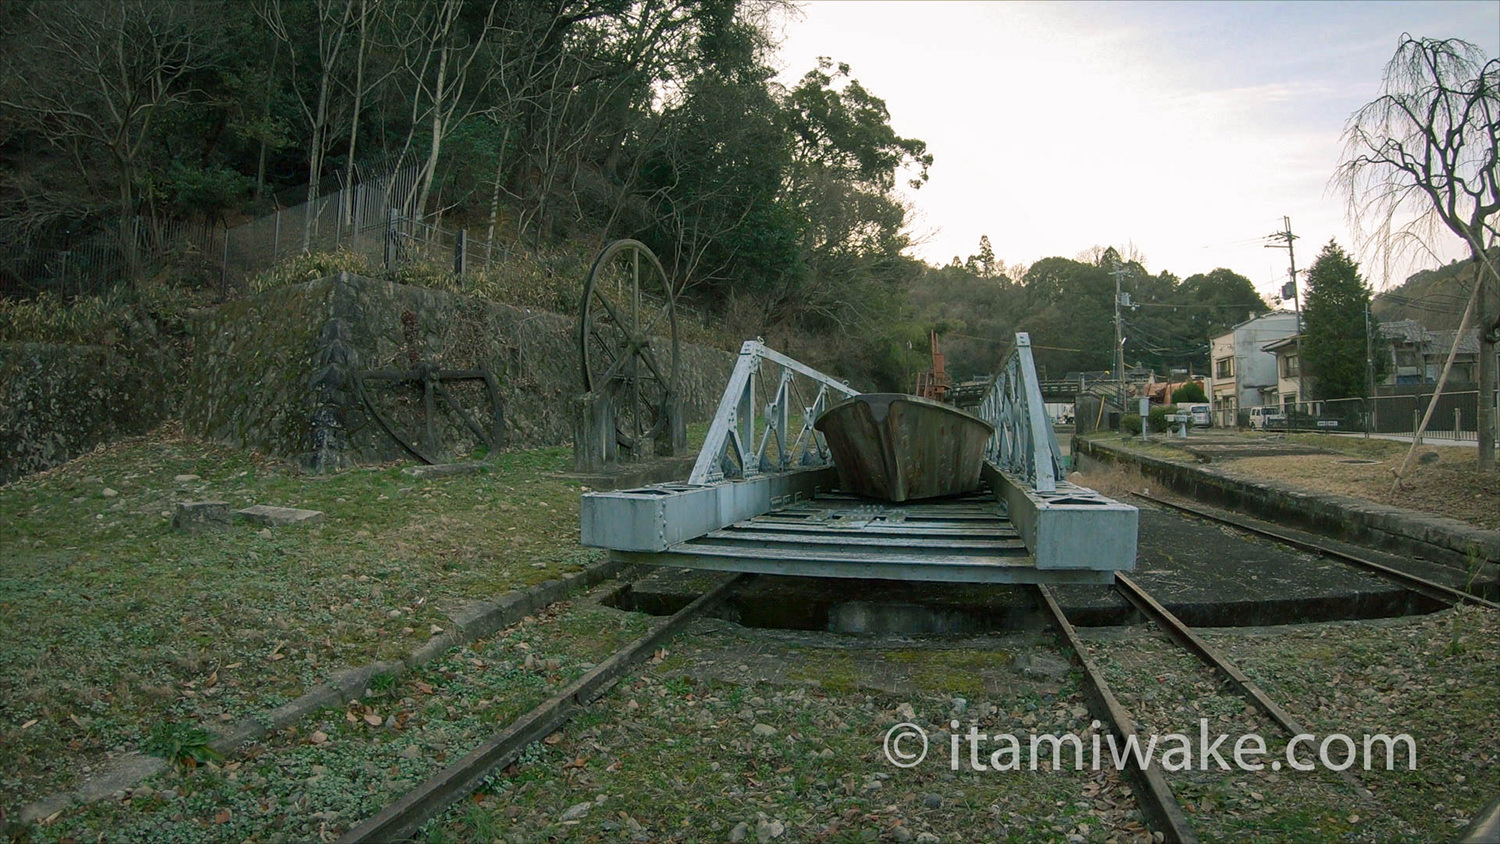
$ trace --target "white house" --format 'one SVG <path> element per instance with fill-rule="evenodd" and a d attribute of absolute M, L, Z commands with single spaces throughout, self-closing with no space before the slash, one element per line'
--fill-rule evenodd
<path fill-rule="evenodd" d="M 1263 348 L 1271 342 L 1297 334 L 1297 314 L 1289 311 L 1276 311 L 1247 320 L 1211 340 L 1211 374 L 1209 395 L 1217 424 L 1229 426 L 1235 424 L 1238 412 L 1248 408 L 1277 403 L 1278 387 L 1278 374 L 1275 356 Z"/>
<path fill-rule="evenodd" d="M 1307 403 L 1312 400 L 1298 394 L 1304 390 L 1310 395 L 1314 394 L 1314 379 L 1302 373 L 1300 355 L 1302 335 L 1293 335 L 1273 341 L 1265 346 L 1264 350 L 1272 354 L 1276 361 L 1278 380 L 1275 391 L 1262 396 L 1265 404 L 1279 405 L 1288 413 L 1300 403 Z M 1315 407 L 1304 406 L 1301 411 L 1317 414 Z"/>

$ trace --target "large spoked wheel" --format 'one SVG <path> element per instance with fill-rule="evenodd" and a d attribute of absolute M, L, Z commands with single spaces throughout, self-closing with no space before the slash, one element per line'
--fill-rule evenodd
<path fill-rule="evenodd" d="M 580 312 L 579 339 L 584 390 L 607 395 L 614 408 L 618 444 L 631 451 L 658 434 L 667 423 L 667 402 L 677 389 L 679 346 L 673 289 L 658 259 L 643 243 L 628 239 L 612 242 L 597 256 L 586 281 Z"/>

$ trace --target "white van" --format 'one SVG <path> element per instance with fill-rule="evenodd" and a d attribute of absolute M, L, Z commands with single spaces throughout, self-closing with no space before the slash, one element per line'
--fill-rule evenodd
<path fill-rule="evenodd" d="M 1210 403 L 1185 403 L 1176 406 L 1178 413 L 1188 414 L 1191 418 L 1191 424 L 1195 427 L 1212 427 L 1211 407 Z"/>
<path fill-rule="evenodd" d="M 1249 424 L 1252 429 L 1263 429 L 1283 427 L 1287 417 L 1279 406 L 1260 406 L 1249 409 Z"/>

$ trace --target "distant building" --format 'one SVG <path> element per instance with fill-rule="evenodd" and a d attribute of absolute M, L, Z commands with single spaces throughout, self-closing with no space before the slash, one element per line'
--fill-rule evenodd
<path fill-rule="evenodd" d="M 1377 351 L 1386 361 L 1385 376 L 1380 383 L 1384 386 L 1435 384 L 1457 335 L 1457 330 L 1433 331 L 1413 319 L 1379 323 L 1376 334 Z M 1477 370 L 1479 348 L 1478 329 L 1470 329 L 1461 340 L 1448 380 L 1449 384 L 1476 384 L 1478 375 Z"/>
<path fill-rule="evenodd" d="M 1141 388 L 1141 393 L 1149 397 L 1151 404 L 1172 405 L 1172 394 L 1181 388 L 1191 384 L 1196 384 L 1207 392 L 1204 378 L 1194 378 L 1174 381 L 1170 380 L 1149 383 Z"/>
<path fill-rule="evenodd" d="M 1297 313 L 1280 311 L 1262 315 L 1243 322 L 1211 340 L 1211 371 L 1209 396 L 1217 425 L 1234 425 L 1241 410 L 1268 404 L 1277 404 L 1280 393 L 1276 357 L 1263 348 L 1273 341 L 1294 336 L 1297 332 Z"/>
<path fill-rule="evenodd" d="M 1262 349 L 1274 356 L 1277 378 L 1275 389 L 1265 394 L 1264 404 L 1280 406 L 1289 412 L 1300 401 L 1309 401 L 1306 397 L 1298 394 L 1304 389 L 1310 395 L 1316 395 L 1313 378 L 1302 373 L 1300 355 L 1301 334 L 1297 334 L 1267 343 Z M 1317 409 L 1311 409 L 1307 412 L 1316 413 Z"/>

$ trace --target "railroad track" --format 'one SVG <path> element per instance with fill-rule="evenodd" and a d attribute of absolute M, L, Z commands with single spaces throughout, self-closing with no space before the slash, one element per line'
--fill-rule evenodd
<path fill-rule="evenodd" d="M 1163 631 L 1175 644 L 1189 652 L 1290 736 L 1309 734 L 1309 730 L 1275 701 L 1220 651 L 1214 648 L 1130 577 L 1117 572 L 1115 589 L 1145 617 Z M 1141 499 L 1338 561 L 1388 580 L 1404 588 L 1449 605 L 1464 603 L 1500 610 L 1500 605 L 1481 597 L 1344 551 L 1207 509 L 1174 502 L 1141 493 L 1131 493 Z M 1083 669 L 1086 693 L 1096 714 L 1123 741 L 1134 735 L 1140 742 L 1137 721 L 1120 702 L 1048 586 L 1038 586 L 1043 602 L 1063 640 Z M 1144 817 L 1168 841 L 1192 842 L 1199 840 L 1193 825 L 1177 800 L 1161 766 L 1152 763 L 1128 771 L 1135 783 Z M 1338 774 L 1360 796 L 1369 793 L 1355 775 L 1346 770 Z"/>
<path fill-rule="evenodd" d="M 421 826 L 481 787 L 490 774 L 517 761 L 526 747 L 556 731 L 644 658 L 728 597 L 748 576 L 742 575 L 713 588 L 500 732 L 340 838 L 341 842 L 381 842 L 405 840 L 415 835 Z M 1130 577 L 1118 574 L 1116 588 L 1137 610 L 1291 737 L 1310 732 L 1230 660 L 1191 629 Z M 1036 587 L 1063 643 L 1083 668 L 1083 691 L 1091 710 L 1121 741 L 1133 736 L 1144 746 L 1140 724 L 1110 687 L 1088 647 L 1062 609 L 1051 586 Z M 1198 508 L 1139 494 L 1148 501 L 1225 524 L 1333 558 L 1390 579 L 1414 591 L 1449 603 L 1464 602 L 1500 609 L 1496 603 L 1356 556 Z M 1165 841 L 1198 842 L 1193 820 L 1174 794 L 1169 773 L 1154 759 L 1142 767 L 1136 757 L 1123 773 L 1132 780 L 1136 802 L 1147 825 Z M 1363 784 L 1348 770 L 1338 774 L 1353 792 L 1368 801 Z"/>
<path fill-rule="evenodd" d="M 1313 553 L 1341 562 L 1394 583 L 1409 590 L 1444 603 L 1465 603 L 1500 610 L 1500 604 L 1460 589 L 1440 583 L 1319 543 L 1293 536 L 1247 519 L 1240 518 L 1209 509 L 1175 502 L 1142 493 L 1132 492 L 1132 496 L 1200 518 L 1229 526 L 1248 533 L 1272 539 L 1302 551 Z"/>
<path fill-rule="evenodd" d="M 592 701 L 602 695 L 635 664 L 648 657 L 690 623 L 711 610 L 740 585 L 747 575 L 736 575 L 709 590 L 647 633 L 624 647 L 466 755 L 446 767 L 372 817 L 354 827 L 338 840 L 342 844 L 379 844 L 410 839 L 422 825 L 481 787 L 490 773 L 514 763 L 527 747 L 555 732 Z"/>
<path fill-rule="evenodd" d="M 1279 704 L 1218 649 L 1212 646 L 1126 574 L 1116 573 L 1116 591 L 1180 647 L 1190 653 L 1284 731 L 1288 738 L 1311 733 L 1307 728 Z M 1120 702 L 1048 585 L 1038 586 L 1044 603 L 1062 639 L 1083 670 L 1085 694 L 1094 712 L 1123 743 L 1133 739 L 1144 747 L 1149 739 L 1140 735 L 1137 719 Z M 1192 822 L 1180 804 L 1160 763 L 1149 758 L 1144 766 L 1136 756 L 1125 773 L 1133 779 L 1143 816 L 1164 841 L 1191 844 L 1200 840 Z M 1357 794 L 1368 798 L 1368 789 L 1346 769 L 1339 772 L 1340 778 Z"/>

